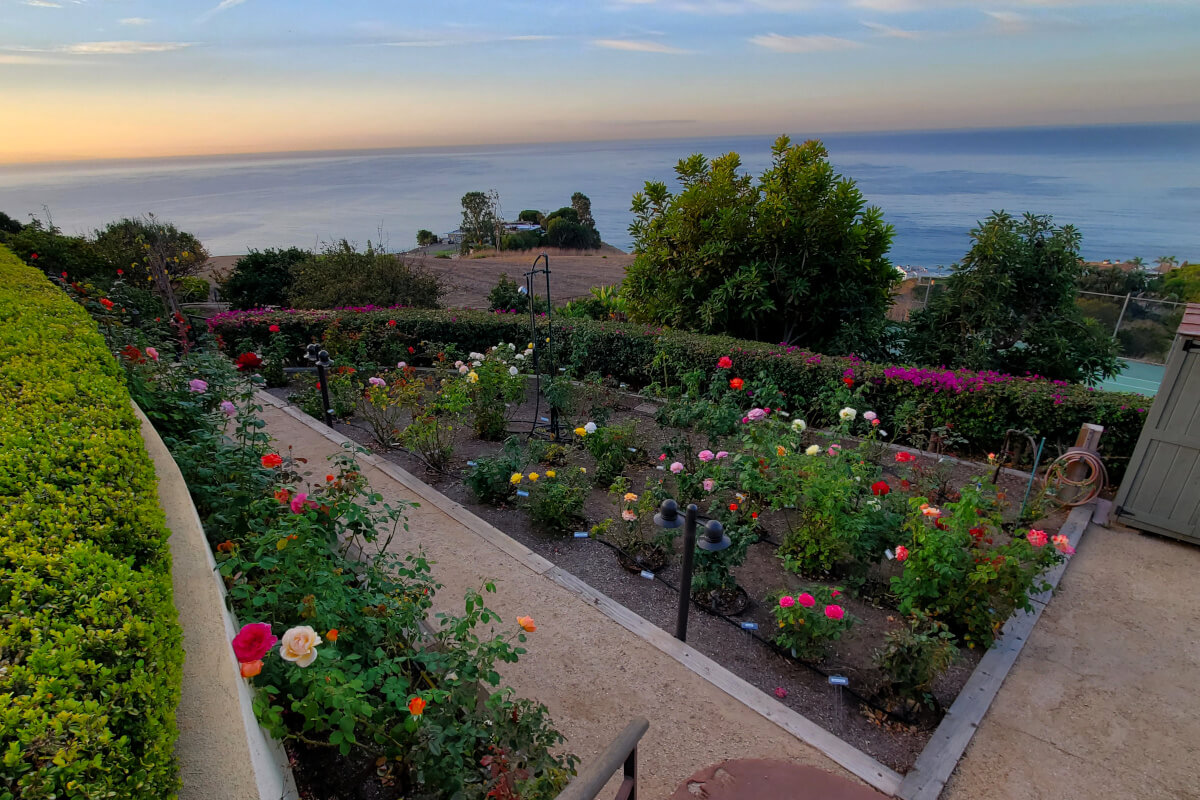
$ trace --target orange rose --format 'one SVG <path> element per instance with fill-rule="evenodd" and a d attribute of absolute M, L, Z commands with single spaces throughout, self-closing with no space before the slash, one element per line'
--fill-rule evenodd
<path fill-rule="evenodd" d="M 249 662 L 240 662 L 240 673 L 243 678 L 250 678 L 260 674 L 263 666 L 262 659 Z"/>
<path fill-rule="evenodd" d="M 421 716 L 426 706 L 426 701 L 419 697 L 413 697 L 407 705 L 411 715 L 416 716 Z"/>
<path fill-rule="evenodd" d="M 331 628 L 327 633 L 325 638 L 330 642 L 336 642 L 339 635 L 339 632 L 337 628 Z"/>
<path fill-rule="evenodd" d="M 518 616 L 517 621 L 518 625 L 527 632 L 532 632 L 536 631 L 536 626 L 532 617 L 526 616 Z"/>

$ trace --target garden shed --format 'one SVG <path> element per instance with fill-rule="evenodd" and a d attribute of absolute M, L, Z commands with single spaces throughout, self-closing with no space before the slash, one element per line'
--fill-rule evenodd
<path fill-rule="evenodd" d="M 1130 465 L 1116 499 L 1117 518 L 1131 527 L 1200 544 L 1200 304 L 1188 304 L 1170 354 L 1161 388 L 1153 404 L 1130 461 Z"/>

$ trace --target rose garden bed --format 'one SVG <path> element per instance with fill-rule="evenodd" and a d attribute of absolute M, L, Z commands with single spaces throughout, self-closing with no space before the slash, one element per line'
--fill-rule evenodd
<path fill-rule="evenodd" d="M 734 544 L 720 555 L 698 552 L 688 643 L 761 689 L 897 771 L 908 770 L 1003 622 L 1040 584 L 1037 576 L 1060 556 L 1047 544 L 1065 515 L 1026 520 L 1034 534 L 1016 518 L 1027 482 L 1004 472 L 994 488 L 988 482 L 996 468 L 888 446 L 884 420 L 870 420 L 850 381 L 837 399 L 856 414 L 834 430 L 813 431 L 777 408 L 785 401 L 766 380 L 737 378 L 732 361 L 651 410 L 641 398 L 600 382 L 555 382 L 548 392 L 563 421 L 561 445 L 547 440 L 548 403 L 526 379 L 517 349 L 495 349 L 457 366 L 449 357 L 420 374 L 410 368 L 368 376 L 343 366 L 330 380 L 340 431 L 412 472 L 538 553 L 667 631 L 673 631 L 678 600 L 680 537 L 663 533 L 649 521 L 666 496 L 699 503 L 701 514 L 721 521 Z M 311 377 L 272 391 L 316 413 L 320 408 Z M 952 447 L 953 430 L 942 430 L 932 440 Z M 833 674 L 849 679 L 845 690 L 830 685 Z"/>

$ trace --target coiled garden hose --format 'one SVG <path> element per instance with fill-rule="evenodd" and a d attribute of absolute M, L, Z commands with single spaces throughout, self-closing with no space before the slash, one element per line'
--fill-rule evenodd
<path fill-rule="evenodd" d="M 1108 483 L 1108 476 L 1103 463 L 1097 454 L 1089 450 L 1070 450 L 1052 462 L 1047 471 L 1046 484 L 1054 489 L 1054 496 L 1061 505 L 1071 507 L 1082 505 L 1094 499 Z M 1087 472 L 1078 479 L 1068 478 L 1071 468 L 1078 464 L 1086 466 Z M 1079 496 L 1071 499 L 1064 499 L 1064 493 L 1072 490 L 1079 492 Z"/>

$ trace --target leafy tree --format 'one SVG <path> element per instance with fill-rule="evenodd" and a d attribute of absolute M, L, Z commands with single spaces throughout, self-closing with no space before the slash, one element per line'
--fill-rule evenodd
<path fill-rule="evenodd" d="M 419 229 L 416 236 L 417 245 L 423 247 L 430 245 L 439 243 L 439 237 L 431 231 L 424 229 Z"/>
<path fill-rule="evenodd" d="M 518 221 L 536 224 L 543 224 L 544 216 L 540 211 L 532 209 L 521 210 L 518 216 Z"/>
<path fill-rule="evenodd" d="M 252 250 L 237 261 L 231 274 L 222 287 L 223 296 L 235 309 L 246 309 L 270 306 L 281 306 L 287 303 L 287 296 L 293 282 L 293 269 L 299 264 L 312 257 L 312 252 L 293 247 L 285 249 Z"/>
<path fill-rule="evenodd" d="M 70 280 L 92 280 L 101 279 L 104 284 L 117 277 L 115 270 L 109 268 L 91 242 L 81 237 L 66 236 L 51 222 L 34 219 L 18 232 L 8 234 L 6 245 L 11 251 L 31 265 L 39 268 L 49 275 L 60 275 L 65 272 Z"/>
<path fill-rule="evenodd" d="M 1186 264 L 1165 274 L 1161 277 L 1162 293 L 1183 302 L 1200 302 L 1200 263 Z"/>
<path fill-rule="evenodd" d="M 1078 281 L 1078 290 L 1083 291 L 1122 295 L 1129 294 L 1139 294 L 1150 290 L 1155 282 L 1154 277 L 1141 270 L 1124 270 L 1119 267 L 1098 267 L 1084 265 Z"/>
<path fill-rule="evenodd" d="M 6 235 L 19 233 L 23 227 L 22 223 L 3 212 L 0 212 L 0 242 L 5 241 Z"/>
<path fill-rule="evenodd" d="M 943 284 L 944 290 L 931 300 L 927 308 L 913 313 L 906 355 L 918 363 L 1022 374 L 1033 373 L 1050 378 L 1091 383 L 1117 372 L 1115 343 L 1096 321 L 1085 317 L 1076 303 L 1076 288 L 1082 268 L 1079 254 L 1080 234 L 1071 226 L 1055 227 L 1051 217 L 1026 214 L 1021 219 L 997 211 L 971 232 L 972 247 Z"/>
<path fill-rule="evenodd" d="M 463 218 L 461 228 L 465 235 L 464 243 L 469 242 L 496 245 L 496 229 L 499 216 L 498 209 L 499 197 L 495 192 L 471 191 L 462 196 Z"/>
<path fill-rule="evenodd" d="M 552 247 L 567 249 L 594 249 L 599 248 L 600 244 L 599 234 L 593 229 L 563 217 L 558 217 L 551 220 L 546 235 L 546 242 Z"/>
<path fill-rule="evenodd" d="M 572 195 L 571 204 L 577 215 L 579 223 L 589 228 L 595 229 L 595 222 L 591 212 L 591 202 L 589 198 L 582 193 L 577 191 Z"/>
<path fill-rule="evenodd" d="M 546 228 L 549 230 L 549 225 L 555 220 L 561 218 L 576 224 L 580 224 L 580 219 L 579 212 L 574 208 L 570 206 L 566 206 L 558 209 L 545 217 Z"/>
<path fill-rule="evenodd" d="M 380 306 L 402 305 L 419 308 L 435 308 L 444 290 L 438 277 L 419 264 L 376 249 L 369 242 L 365 252 L 359 252 L 345 239 L 326 245 L 320 254 L 312 254 L 292 268 L 294 281 L 288 293 L 288 301 L 298 308 L 326 308 L 373 305 Z"/>
<path fill-rule="evenodd" d="M 827 351 L 847 351 L 879 337 L 898 274 L 886 257 L 893 231 L 878 208 L 868 206 L 853 181 L 835 173 L 819 140 L 796 145 L 783 135 L 773 145 L 772 163 L 757 182 L 739 171 L 741 158 L 733 152 L 710 161 L 697 154 L 680 161 L 675 169 L 683 190 L 673 195 L 662 182 L 650 182 L 633 199 L 634 222 L 631 226 L 636 257 L 628 271 L 621 291 L 632 319 L 687 329 L 777 342 L 784 341 Z"/>
<path fill-rule="evenodd" d="M 1155 263 L 1158 267 L 1160 272 L 1165 273 L 1175 269 L 1178 263 L 1175 256 L 1164 255 L 1155 259 Z"/>

